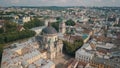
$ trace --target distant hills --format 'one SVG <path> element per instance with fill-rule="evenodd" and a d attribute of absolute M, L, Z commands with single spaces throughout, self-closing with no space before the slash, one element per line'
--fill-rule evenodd
<path fill-rule="evenodd" d="M 108 9 L 117 10 L 115 9 L 120 10 L 120 7 L 106 7 L 108 6 L 101 7 L 97 7 L 93 6 L 95 7 L 91 7 L 79 6 L 11 6 L 9 7 L 5 7 L 6 8 L 10 8 L 10 7 L 14 8 L 35 8 L 48 9 L 55 10 L 59 10 L 67 8 L 87 8 L 96 9 L 100 9 L 105 10 L 103 9 Z M 1 9 L 1 5 L 0 7 Z"/>

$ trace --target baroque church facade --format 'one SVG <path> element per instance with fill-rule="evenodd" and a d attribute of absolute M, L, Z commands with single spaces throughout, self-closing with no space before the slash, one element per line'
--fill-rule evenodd
<path fill-rule="evenodd" d="M 57 32 L 49 23 L 48 26 L 46 28 L 42 29 L 42 31 L 37 37 L 37 41 L 39 42 L 40 46 L 39 48 L 42 50 L 47 52 L 47 58 L 52 60 L 56 58 L 56 57 L 61 55 L 62 53 L 63 44 L 62 40 L 59 39 L 57 33 Z"/>

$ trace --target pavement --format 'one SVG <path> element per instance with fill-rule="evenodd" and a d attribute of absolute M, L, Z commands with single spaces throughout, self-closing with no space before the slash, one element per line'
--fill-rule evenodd
<path fill-rule="evenodd" d="M 65 68 L 65 64 L 67 63 L 70 58 L 70 57 L 64 54 L 63 54 L 59 56 L 55 59 L 54 58 L 54 62 L 56 66 L 56 68 Z"/>

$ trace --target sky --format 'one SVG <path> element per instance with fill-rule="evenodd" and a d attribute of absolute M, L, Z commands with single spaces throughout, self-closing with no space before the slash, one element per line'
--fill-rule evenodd
<path fill-rule="evenodd" d="M 7 6 L 109 6 L 120 7 L 120 0 L 0 0 L 0 6 L 4 6 L 2 7 Z"/>

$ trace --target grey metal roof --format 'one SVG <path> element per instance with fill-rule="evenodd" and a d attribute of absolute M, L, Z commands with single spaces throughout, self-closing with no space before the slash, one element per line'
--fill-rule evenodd
<path fill-rule="evenodd" d="M 95 63 L 98 63 L 106 65 L 108 65 L 112 68 L 120 68 L 120 67 L 119 63 L 116 62 L 109 59 L 106 59 L 95 57 L 91 60 Z"/>
<path fill-rule="evenodd" d="M 55 30 L 56 29 L 50 26 L 48 26 L 42 30 L 43 33 L 48 34 L 56 34 L 58 32 Z"/>

